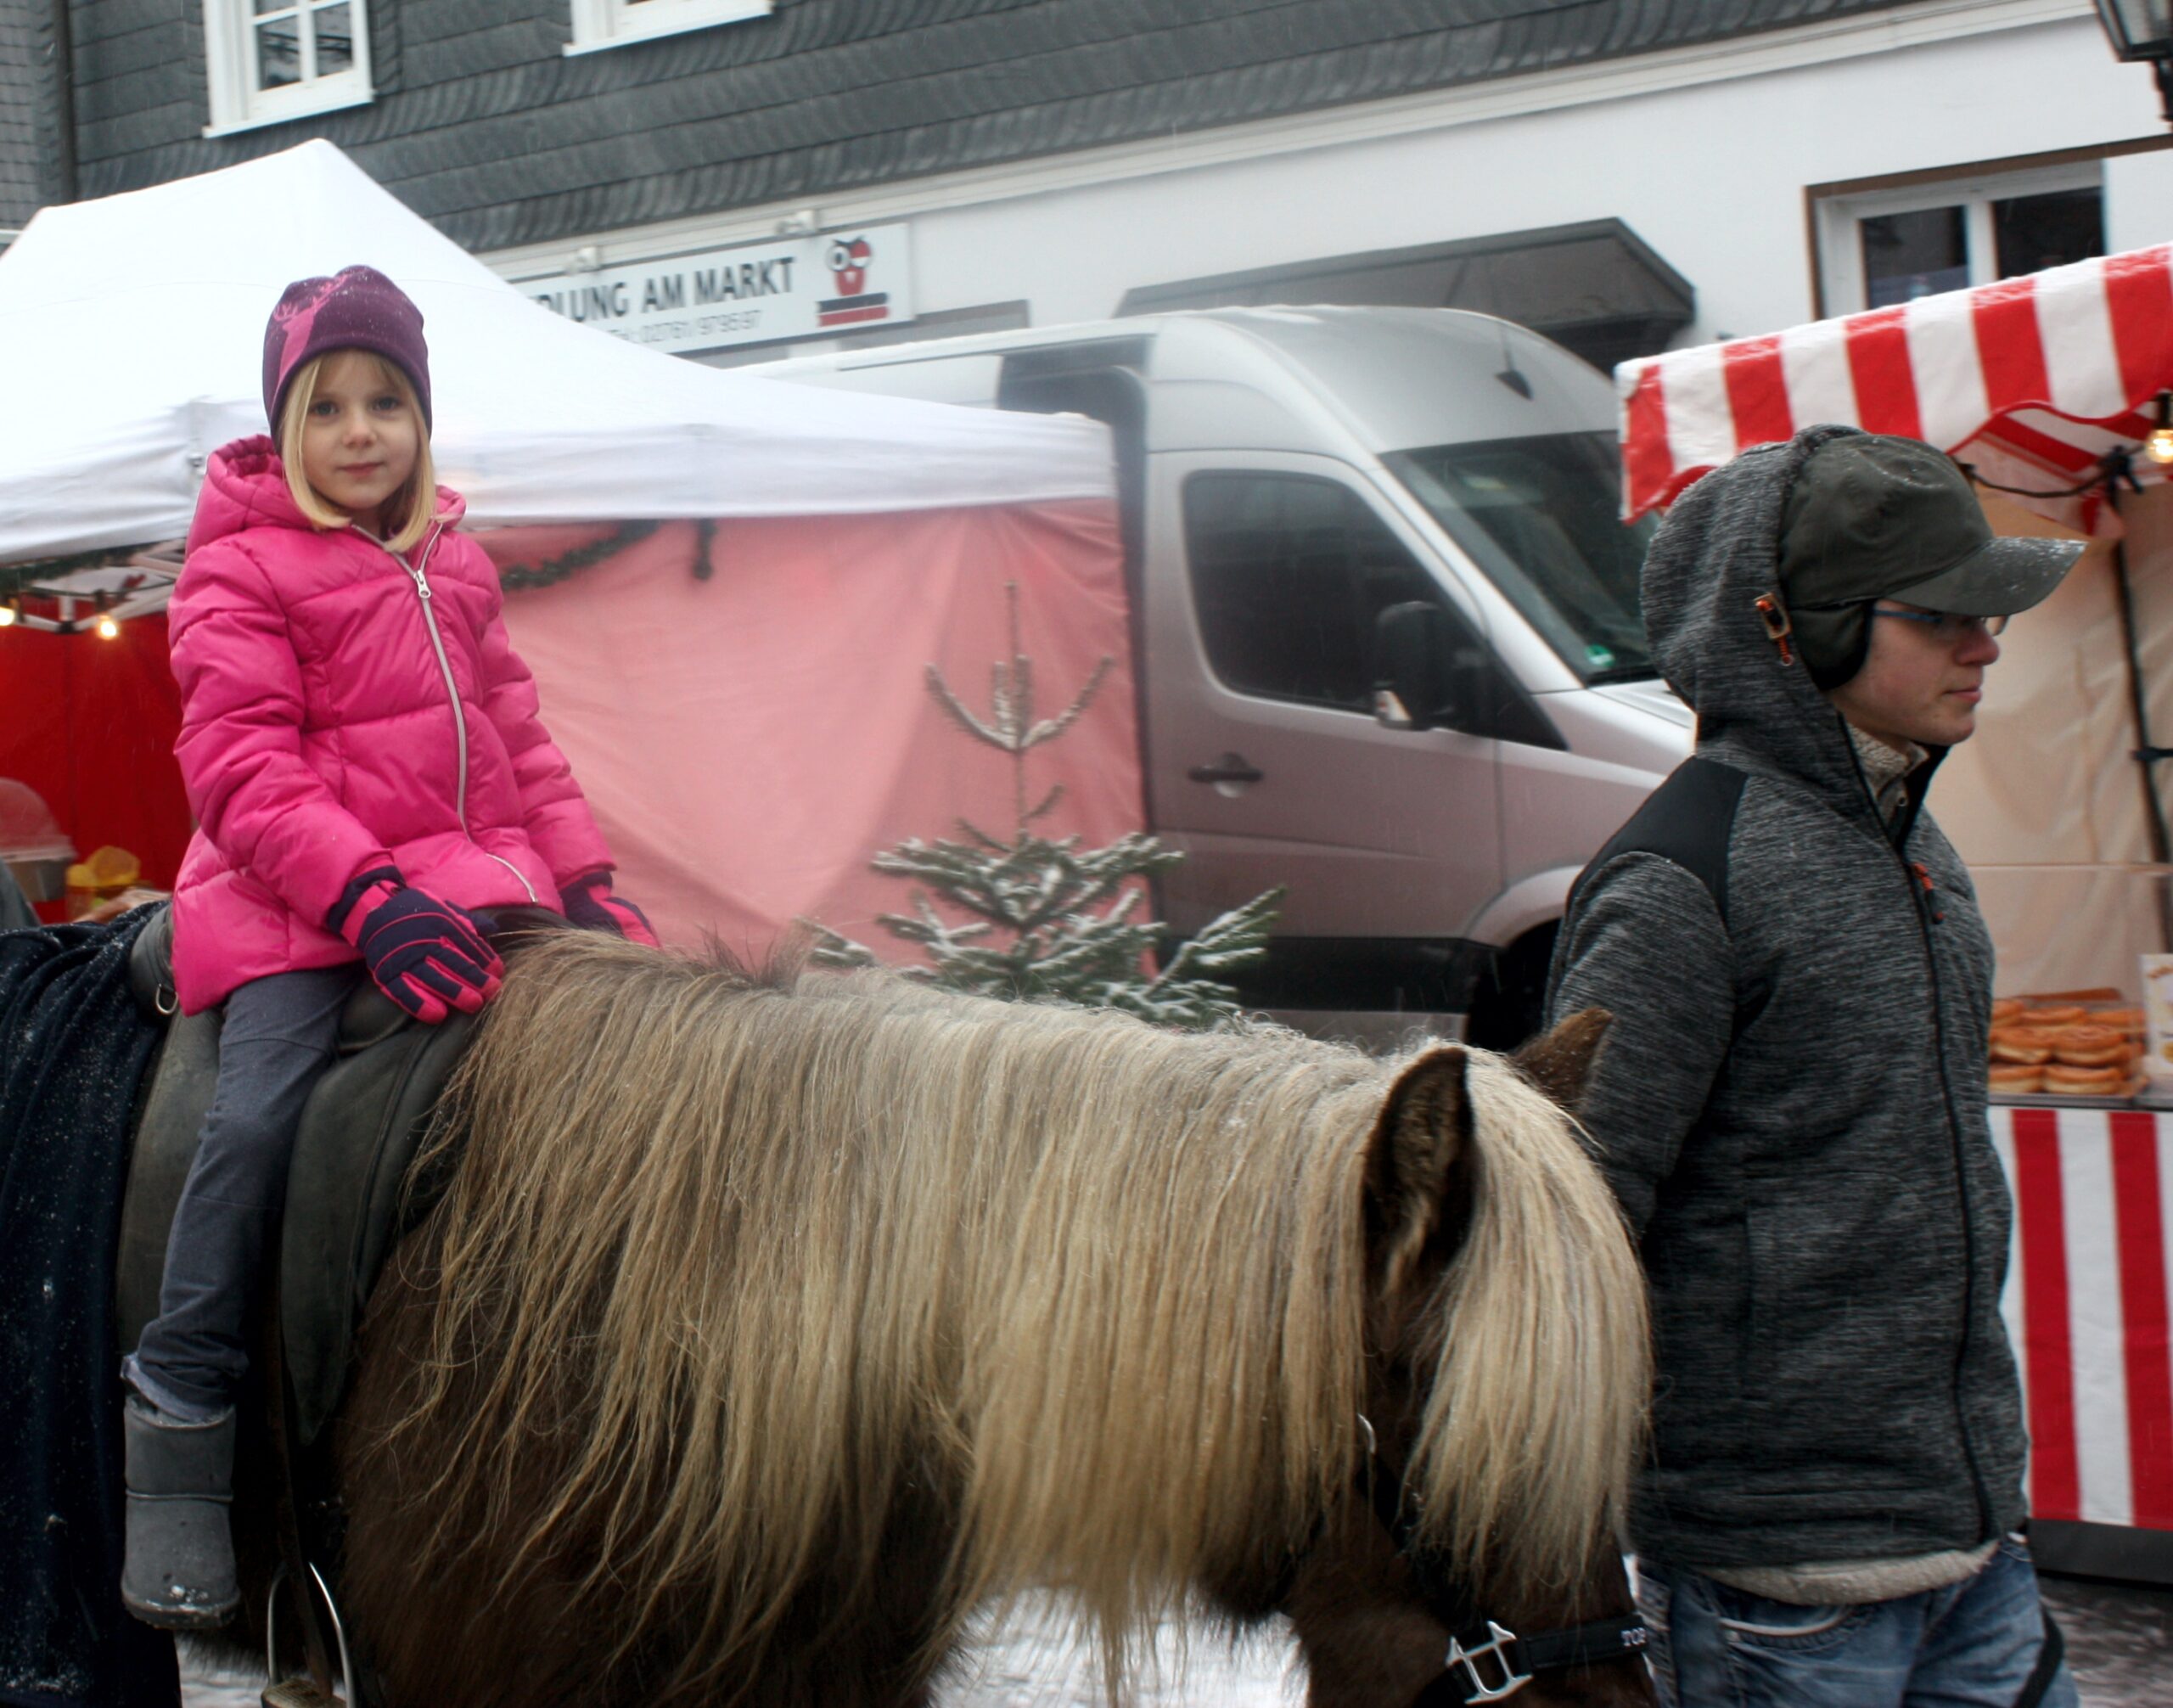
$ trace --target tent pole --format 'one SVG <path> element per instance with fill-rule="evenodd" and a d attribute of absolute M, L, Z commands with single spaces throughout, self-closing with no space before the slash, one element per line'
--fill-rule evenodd
<path fill-rule="evenodd" d="M 2173 864 L 2173 840 L 2155 782 L 2154 766 L 2163 759 L 2173 758 L 2173 751 L 2153 744 L 2143 677 L 2140 664 L 2137 628 L 2123 533 L 2113 542 L 2112 556 L 2125 646 L 2131 714 L 2137 744 L 2133 756 L 2138 762 L 2146 812 L 2146 823 L 2153 863 L 2162 868 Z M 2161 932 L 2161 950 L 2173 950 L 2173 879 L 2161 874 L 2154 885 Z M 2108 480 L 2105 501 L 2118 513 L 2118 496 L 2113 483 Z"/>

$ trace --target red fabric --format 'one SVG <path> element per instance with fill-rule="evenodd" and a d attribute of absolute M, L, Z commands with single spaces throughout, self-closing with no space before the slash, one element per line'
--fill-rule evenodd
<path fill-rule="evenodd" d="M 1723 347 L 1723 371 L 1730 406 L 1740 436 L 1753 441 L 1788 440 L 1794 432 L 1778 338 L 1766 337 L 1743 340 Z"/>
<path fill-rule="evenodd" d="M 2027 1375 L 2027 1423 L 2030 1443 L 2030 1509 L 2039 1518 L 2075 1520 L 2081 1511 L 2080 1476 L 2075 1410 L 2073 1353 L 2068 1293 L 2064 1211 L 2057 1118 L 2050 1110 L 2018 1108 L 2013 1116 L 2016 1211 L 2021 1223 L 2022 1308 Z"/>
<path fill-rule="evenodd" d="M 1857 422 L 1866 431 L 1921 438 L 1923 431 L 1909 351 L 1905 309 L 1897 306 L 1852 317 L 1846 323 L 1847 353 L 1857 402 Z"/>
<path fill-rule="evenodd" d="M 1626 476 L 1625 511 L 1629 517 L 1640 514 L 1670 498 L 1675 470 L 1666 431 L 1666 408 L 1663 395 L 1664 379 L 1659 366 L 1650 366 L 1637 374 L 1625 404 L 1621 441 Z"/>
<path fill-rule="evenodd" d="M 2159 1183 L 2158 1122 L 2151 1114 L 2129 1111 L 2110 1115 L 2114 1207 L 2117 1223 L 2125 1352 L 2125 1387 L 2133 1524 L 2173 1531 L 2173 1325 L 2169 1325 L 2165 1232 Z"/>
<path fill-rule="evenodd" d="M 2103 264 L 2104 291 L 2123 388 L 2130 399 L 2141 399 L 2165 385 L 2167 374 L 2173 374 L 2173 281 L 2164 250 L 2146 250 L 2108 256 Z"/>
<path fill-rule="evenodd" d="M 1986 286 L 1971 295 L 1970 312 L 1989 410 L 1996 414 L 2023 406 L 2048 404 L 2052 387 L 2037 317 L 2034 279 L 2027 276 Z"/>
<path fill-rule="evenodd" d="M 2009 417 L 1996 423 L 1999 438 L 2009 446 L 2024 451 L 2047 467 L 2078 478 L 2083 472 L 2096 466 L 2097 459 L 2091 452 L 2039 431 L 2018 418 Z M 1981 441 L 1982 436 L 1966 442 L 1972 447 Z M 1956 447 L 1957 455 L 1965 447 Z"/>
<path fill-rule="evenodd" d="M 111 642 L 87 632 L 62 636 L 19 626 L 0 629 L 0 774 L 25 783 L 43 798 L 81 858 L 105 844 L 121 847 L 138 857 L 143 884 L 166 889 L 174 883 L 189 835 L 192 820 L 171 751 L 180 720 L 178 696 L 166 660 L 166 620 L 154 615 L 128 620 Z M 61 916 L 57 901 L 40 909 L 49 919 Z"/>
<path fill-rule="evenodd" d="M 176 884 L 176 991 L 185 1012 L 212 1006 L 243 982 L 278 971 L 350 963 L 356 952 L 323 922 L 351 879 L 374 866 L 396 865 L 411 885 L 467 908 L 558 901 L 557 885 L 611 863 L 570 770 L 539 722 L 536 687 L 505 634 L 496 568 L 474 542 L 452 531 L 462 508 L 455 494 L 439 493 L 446 520 L 412 554 L 432 589 L 426 604 L 407 569 L 379 545 L 349 531 L 317 531 L 294 506 L 270 440 L 242 440 L 213 454 L 169 612 L 172 663 L 184 716 L 175 752 L 199 825 Z"/>
<path fill-rule="evenodd" d="M 931 698 L 926 673 L 933 665 L 968 707 L 988 716 L 991 666 L 1011 654 L 1005 586 L 1018 587 L 1021 649 L 1030 660 L 1039 718 L 1060 714 L 1103 658 L 1111 661 L 1099 693 L 1076 726 L 1025 757 L 1029 804 L 1060 782 L 1064 796 L 1037 829 L 1099 846 L 1144 825 L 1128 624 L 1115 504 L 1104 500 L 854 516 L 732 520 L 717 524 L 704 555 L 693 523 L 669 523 L 598 565 L 507 601 L 507 621 L 542 687 L 553 733 L 577 767 L 618 858 L 615 887 L 645 911 L 665 942 L 697 946 L 712 934 L 729 950 L 758 962 L 807 918 L 837 928 L 896 961 L 916 958 L 873 922 L 878 912 L 910 913 L 908 885 L 869 869 L 874 853 L 907 837 L 957 837 L 961 817 L 1008 838 L 1017 812 L 1012 761 L 967 734 Z M 594 528 L 497 530 L 477 537 L 503 566 L 533 565 L 598 537 Z"/>

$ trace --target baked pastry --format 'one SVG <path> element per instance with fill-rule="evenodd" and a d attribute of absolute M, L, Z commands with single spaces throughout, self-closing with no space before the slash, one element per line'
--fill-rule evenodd
<path fill-rule="evenodd" d="M 2025 1006 L 2019 998 L 1997 998 L 1991 1003 L 1991 1023 L 1995 1025 L 2013 1022 L 2019 1017 Z"/>
<path fill-rule="evenodd" d="M 1990 1067 L 1989 1087 L 1992 1092 L 2013 1095 L 2035 1093 L 2044 1089 L 2044 1070 L 2042 1065 L 1995 1062 Z"/>
<path fill-rule="evenodd" d="M 2088 1011 L 2079 1005 L 2068 1005 L 2026 1008 L 2019 1018 L 2019 1024 L 2035 1027 L 2049 1027 L 2069 1025 L 2086 1022 L 2089 1018 Z"/>
<path fill-rule="evenodd" d="M 2076 1095 L 2117 1095 L 2125 1088 L 2128 1076 L 2125 1066 L 2080 1067 L 2053 1062 L 2044 1069 L 2044 1090 L 2049 1093 Z"/>
<path fill-rule="evenodd" d="M 2053 1058 L 2059 1064 L 2081 1067 L 2123 1066 L 2130 1060 L 2128 1037 L 2123 1032 L 2103 1025 L 2086 1025 L 2059 1028 L 2052 1044 Z"/>

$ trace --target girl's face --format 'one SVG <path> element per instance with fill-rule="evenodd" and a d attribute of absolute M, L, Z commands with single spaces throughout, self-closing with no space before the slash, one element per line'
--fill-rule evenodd
<path fill-rule="evenodd" d="M 321 370 L 302 429 L 302 471 L 310 486 L 328 503 L 350 516 L 357 526 L 373 534 L 383 534 L 383 505 L 402 488 L 415 469 L 421 432 L 419 419 L 386 378 L 379 357 L 351 349 L 331 355 Z"/>

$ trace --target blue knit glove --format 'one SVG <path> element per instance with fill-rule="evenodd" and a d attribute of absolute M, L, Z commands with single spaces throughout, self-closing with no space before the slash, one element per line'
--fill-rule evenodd
<path fill-rule="evenodd" d="M 659 947 L 660 942 L 643 911 L 632 902 L 613 895 L 609 873 L 598 873 L 574 881 L 562 891 L 563 912 L 570 922 L 584 929 L 608 930 L 646 947 Z"/>
<path fill-rule="evenodd" d="M 371 977 L 385 994 L 416 1019 L 432 1025 L 441 1022 L 454 1010 L 473 1014 L 502 987 L 503 964 L 463 909 L 405 885 L 397 872 L 387 868 L 358 877 L 328 921 L 361 952 Z"/>

